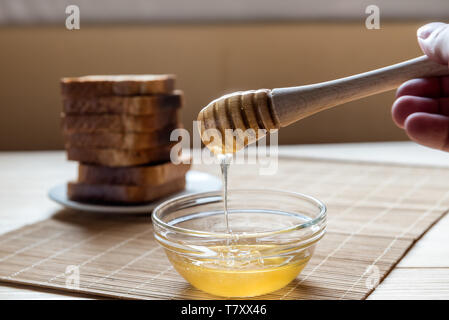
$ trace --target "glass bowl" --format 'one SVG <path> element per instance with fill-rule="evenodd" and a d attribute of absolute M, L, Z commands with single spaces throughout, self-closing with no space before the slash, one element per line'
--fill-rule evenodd
<path fill-rule="evenodd" d="M 324 236 L 326 224 L 326 206 L 315 198 L 302 194 L 277 190 L 258 189 L 230 189 L 228 193 L 228 210 L 231 233 L 227 232 L 221 192 L 210 192 L 187 195 L 169 200 L 156 207 L 152 215 L 155 237 L 163 247 L 169 260 L 178 273 L 196 288 L 211 294 L 224 297 L 249 297 L 261 295 L 280 289 L 296 278 L 310 260 L 317 242 Z"/>

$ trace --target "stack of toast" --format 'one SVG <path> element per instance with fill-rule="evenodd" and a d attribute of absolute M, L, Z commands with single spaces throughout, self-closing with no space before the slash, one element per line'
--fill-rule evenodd
<path fill-rule="evenodd" d="M 174 143 L 170 141 L 170 135 L 173 130 L 181 127 L 179 114 L 183 103 L 183 93 L 175 88 L 175 77 L 171 75 L 124 75 L 122 76 L 90 76 L 61 79 L 61 86 L 63 99 L 62 128 L 68 159 L 79 161 L 78 181 L 68 183 L 68 196 L 71 200 L 87 202 L 125 203 L 141 203 L 153 201 L 184 189 L 185 185 L 185 176 L 191 165 L 182 163 L 177 166 L 170 161 L 171 149 Z"/>

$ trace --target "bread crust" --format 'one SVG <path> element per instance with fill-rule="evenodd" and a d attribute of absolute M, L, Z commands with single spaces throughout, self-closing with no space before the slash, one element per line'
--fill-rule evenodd
<path fill-rule="evenodd" d="M 64 134 L 79 133 L 92 133 L 129 132 L 152 133 L 172 124 L 180 123 L 180 111 L 178 107 L 174 109 L 169 109 L 153 115 L 137 116 L 125 114 L 77 115 L 69 115 L 62 113 L 61 116 L 61 123 Z"/>
<path fill-rule="evenodd" d="M 63 98 L 63 109 L 65 114 L 78 114 L 82 115 L 99 114 L 121 114 L 123 113 L 133 115 L 151 115 L 159 113 L 170 108 L 180 108 L 183 104 L 183 92 L 177 89 L 174 93 L 163 95 L 141 96 L 133 96 L 127 97 L 123 96 L 97 97 L 91 97 Z"/>
<path fill-rule="evenodd" d="M 130 132 L 96 132 L 92 133 L 80 132 L 68 133 L 64 134 L 65 148 L 107 148 L 128 149 L 132 149 L 136 150 L 152 148 L 169 143 L 170 143 L 170 136 L 173 130 L 178 128 L 182 128 L 182 124 L 179 123 L 175 124 L 171 124 L 163 128 L 150 133 Z"/>
<path fill-rule="evenodd" d="M 60 79 L 62 96 L 69 97 L 81 97 L 120 96 L 147 95 L 162 94 L 173 93 L 175 86 L 175 76 L 168 74 L 163 74 L 159 75 L 93 75 L 78 77 L 68 77 Z"/>
<path fill-rule="evenodd" d="M 118 167 L 131 166 L 155 163 L 165 162 L 170 160 L 170 152 L 174 143 L 153 148 L 137 150 L 108 148 L 67 148 L 67 159 L 91 164 L 96 164 L 111 167 Z"/>
<path fill-rule="evenodd" d="M 185 187 L 185 177 L 183 177 L 163 184 L 155 186 L 139 186 L 117 185 L 95 184 L 88 184 L 76 182 L 69 182 L 67 188 L 68 199 L 75 201 L 99 203 L 117 203 L 126 204 L 151 202 L 177 192 L 182 191 Z"/>
<path fill-rule="evenodd" d="M 124 185 L 156 186 L 184 177 L 187 172 L 190 168 L 190 163 L 182 163 L 177 165 L 170 162 L 166 162 L 160 164 L 152 165 L 114 168 L 102 166 L 80 163 L 78 167 L 78 182 L 89 184 L 101 184 Z"/>

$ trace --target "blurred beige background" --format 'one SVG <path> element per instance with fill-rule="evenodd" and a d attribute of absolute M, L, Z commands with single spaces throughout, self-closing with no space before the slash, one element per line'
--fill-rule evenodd
<path fill-rule="evenodd" d="M 183 124 L 190 129 L 199 110 L 211 100 L 225 93 L 238 90 L 300 85 L 329 80 L 377 68 L 421 55 L 416 39 L 416 29 L 426 21 L 382 22 L 380 30 L 367 30 L 362 19 L 354 22 L 321 22 L 202 24 L 105 25 L 82 25 L 80 30 L 68 31 L 63 25 L 43 26 L 5 26 L 0 28 L 0 150 L 58 149 L 63 147 L 59 125 L 61 106 L 58 80 L 64 76 L 77 76 L 89 74 L 172 73 L 178 76 L 177 86 L 185 92 L 186 105 L 183 111 Z M 391 121 L 390 110 L 395 92 L 390 92 L 340 106 L 333 110 L 323 112 L 281 130 L 278 138 L 282 144 L 401 140 L 406 137 Z"/>

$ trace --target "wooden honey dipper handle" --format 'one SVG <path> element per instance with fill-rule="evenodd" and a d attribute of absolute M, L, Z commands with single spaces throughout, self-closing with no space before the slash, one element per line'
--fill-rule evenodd
<path fill-rule="evenodd" d="M 338 105 L 372 95 L 396 88 L 403 82 L 413 78 L 447 75 L 449 75 L 449 70 L 448 66 L 439 64 L 428 59 L 427 56 L 421 56 L 413 59 L 379 69 L 331 81 L 309 85 L 294 87 L 273 89 L 271 92 L 271 104 L 272 110 L 282 128 L 303 118 Z"/>
<path fill-rule="evenodd" d="M 203 142 L 212 150 L 217 153 L 223 153 L 234 152 L 259 139 L 266 133 L 259 133 L 259 129 L 265 132 L 285 126 L 316 113 L 344 103 L 393 89 L 397 87 L 403 82 L 413 78 L 449 75 L 449 67 L 429 60 L 426 55 L 383 68 L 331 81 L 309 85 L 294 87 L 238 92 L 224 96 L 213 101 L 200 111 L 198 118 Z M 236 138 L 225 139 L 227 129 L 237 132 Z M 214 139 L 210 139 L 210 128 L 219 133 Z M 251 129 L 257 133 L 251 133 Z"/>

